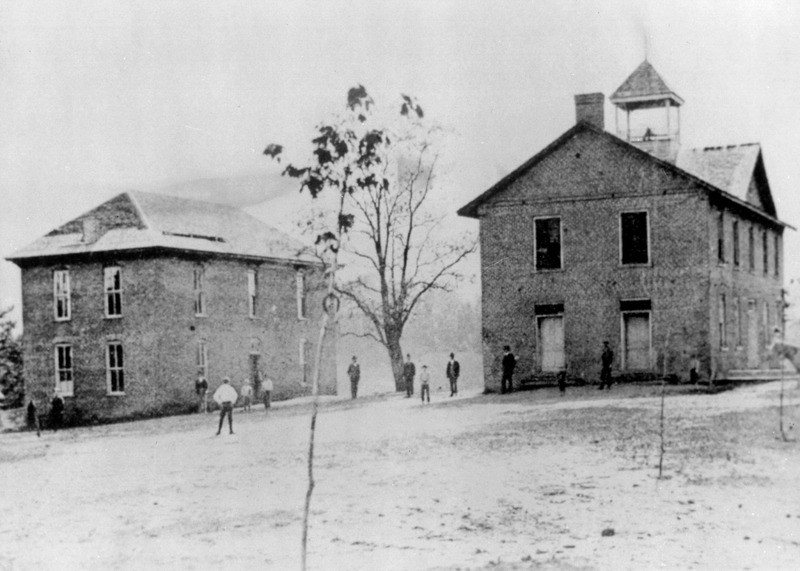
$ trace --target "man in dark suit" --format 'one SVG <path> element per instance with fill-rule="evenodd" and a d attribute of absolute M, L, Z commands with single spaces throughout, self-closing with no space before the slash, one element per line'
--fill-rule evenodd
<path fill-rule="evenodd" d="M 451 397 L 457 394 L 458 390 L 457 386 L 457 382 L 460 374 L 460 367 L 459 362 L 455 360 L 454 353 L 450 353 L 450 360 L 447 365 L 446 374 L 450 382 L 451 393 Z"/>
<path fill-rule="evenodd" d="M 406 387 L 407 398 L 409 398 L 414 394 L 413 383 L 416 371 L 414 363 L 411 360 L 410 354 L 406 354 L 406 361 L 403 367 L 403 375 Z"/>
<path fill-rule="evenodd" d="M 516 364 L 516 360 L 514 356 L 510 351 L 510 346 L 507 345 L 503 347 L 504 355 L 502 361 L 501 395 L 507 392 L 512 392 L 513 388 L 513 374 Z M 506 388 L 506 383 L 507 385 L 507 391 Z"/>
<path fill-rule="evenodd" d="M 603 341 L 603 350 L 601 356 L 601 370 L 599 391 L 601 390 L 606 386 L 608 390 L 610 390 L 612 382 L 611 370 L 613 362 L 614 354 L 609 345 L 608 341 Z"/>

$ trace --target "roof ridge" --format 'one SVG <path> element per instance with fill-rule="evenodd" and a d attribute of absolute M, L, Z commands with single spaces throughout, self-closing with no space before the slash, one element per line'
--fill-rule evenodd
<path fill-rule="evenodd" d="M 135 195 L 136 191 L 129 190 L 124 192 L 120 194 L 126 194 L 136 210 L 144 225 L 146 230 L 152 230 L 152 225 L 144 210 L 139 203 Z"/>

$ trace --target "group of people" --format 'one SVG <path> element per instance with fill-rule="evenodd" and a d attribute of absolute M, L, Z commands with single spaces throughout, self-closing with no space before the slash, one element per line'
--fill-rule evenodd
<path fill-rule="evenodd" d="M 255 392 L 249 378 L 244 380 L 240 395 L 230 383 L 230 378 L 225 377 L 220 385 L 213 394 L 212 398 L 220 407 L 219 427 L 216 435 L 220 435 L 226 416 L 228 419 L 229 433 L 234 435 L 232 416 L 233 408 L 241 395 L 244 412 L 250 412 Z M 198 399 L 198 412 L 203 413 L 208 412 L 208 383 L 202 371 L 199 371 L 195 384 L 195 389 Z M 272 379 L 259 373 L 258 377 L 261 381 L 261 388 L 265 412 L 268 412 L 271 407 L 271 396 L 274 386 Z"/>

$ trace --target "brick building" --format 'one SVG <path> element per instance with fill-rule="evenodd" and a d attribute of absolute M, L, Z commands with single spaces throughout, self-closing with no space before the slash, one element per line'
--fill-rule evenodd
<path fill-rule="evenodd" d="M 635 375 L 665 372 L 687 378 L 693 358 L 699 360 L 701 376 L 720 378 L 770 366 L 766 349 L 776 326 L 782 325 L 782 234 L 787 225 L 778 219 L 759 144 L 689 149 L 680 148 L 680 97 L 670 89 L 648 61 L 643 62 L 612 96 L 616 135 L 606 132 L 603 93 L 576 95 L 577 124 L 537 154 L 457 212 L 480 221 L 483 338 L 485 383 L 488 390 L 499 390 L 502 347 L 508 343 L 518 358 L 517 380 L 565 370 L 569 376 L 597 380 L 603 340 L 608 340 L 615 353 L 614 374 Z"/>
<path fill-rule="evenodd" d="M 278 399 L 310 393 L 311 364 L 323 291 L 320 265 L 287 237 L 234 207 L 141 192 L 125 192 L 58 228 L 9 257 L 22 271 L 25 372 L 27 398 L 43 404 L 57 387 L 65 397 L 68 419 L 74 422 L 165 414 L 196 409 L 194 383 L 199 370 L 205 374 L 212 392 L 226 375 L 238 390 L 246 379 L 255 379 L 256 369 L 269 375 L 275 380 L 274 395 Z M 336 389 L 335 338 L 329 334 L 321 376 L 321 393 L 334 394 Z"/>

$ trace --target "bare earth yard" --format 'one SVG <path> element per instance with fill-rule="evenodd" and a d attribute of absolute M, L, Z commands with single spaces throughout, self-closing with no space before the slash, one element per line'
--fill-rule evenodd
<path fill-rule="evenodd" d="M 435 391 L 430 406 L 394 395 L 355 401 L 325 401 L 318 421 L 317 486 L 312 502 L 309 563 L 311 569 L 765 569 L 797 569 L 800 561 L 800 443 L 782 441 L 778 432 L 778 382 L 707 395 L 671 387 L 666 403 L 667 445 L 663 479 L 657 479 L 659 398 L 657 386 L 615 386 L 609 394 L 590 387 L 570 390 L 565 398 L 548 389 L 504 396 L 467 394 L 454 399 Z M 262 408 L 235 415 L 235 435 L 214 436 L 217 415 L 197 415 L 62 431 L 55 434 L 10 433 L 0 435 L 0 569 L 221 569 L 298 569 L 308 433 L 308 403 L 282 403 L 266 416 Z M 787 433 L 792 440 L 798 436 L 800 391 L 787 382 Z"/>

